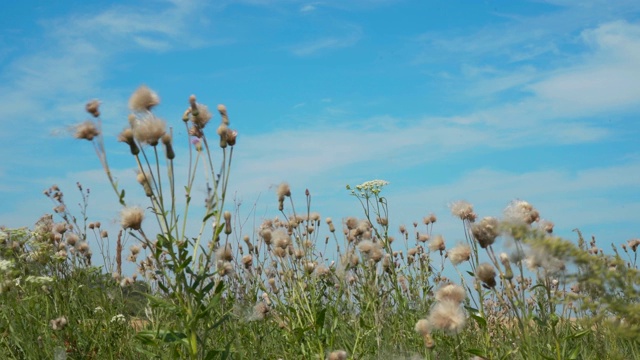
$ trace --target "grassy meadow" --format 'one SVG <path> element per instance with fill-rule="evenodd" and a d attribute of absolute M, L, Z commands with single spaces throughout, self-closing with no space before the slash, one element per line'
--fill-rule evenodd
<path fill-rule="evenodd" d="M 112 176 L 102 135 L 99 101 L 90 101 L 86 108 L 92 119 L 76 126 L 75 138 L 91 143 L 104 170 L 115 202 L 121 205 L 120 229 L 112 230 L 86 216 L 91 205 L 89 192 L 78 184 L 83 201 L 77 214 L 71 211 L 60 188 L 54 185 L 43 193 L 53 202 L 52 215 L 45 214 L 30 228 L 14 228 L 5 223 L 0 232 L 0 359 L 529 359 L 640 359 L 640 275 L 636 262 L 640 239 L 617 244 L 598 244 L 596 239 L 585 239 L 577 228 L 573 239 L 554 237 L 552 222 L 542 220 L 534 206 L 525 201 L 512 201 L 499 219 L 475 213 L 472 204 L 460 201 L 451 205 L 451 214 L 437 214 L 459 218 L 461 243 L 451 243 L 438 234 L 438 218 L 431 213 L 419 219 L 389 219 L 384 180 L 374 180 L 347 187 L 345 194 L 361 205 L 362 212 L 343 219 L 331 219 L 314 211 L 309 194 L 282 183 L 274 194 L 273 207 L 278 216 L 262 219 L 256 229 L 239 228 L 233 204 L 226 200 L 228 184 L 233 180 L 233 152 L 238 134 L 231 127 L 226 107 L 218 105 L 215 125 L 213 113 L 192 95 L 183 117 L 170 125 L 185 127 L 190 143 L 186 175 L 176 173 L 174 140 L 166 122 L 152 113 L 159 100 L 152 90 L 142 86 L 131 95 L 129 125 L 119 136 L 138 171 L 137 180 L 148 200 L 145 208 L 130 205 L 125 191 Z M 191 193 L 198 180 L 207 184 L 207 194 Z M 201 219 L 195 229 L 188 220 L 196 215 Z"/>

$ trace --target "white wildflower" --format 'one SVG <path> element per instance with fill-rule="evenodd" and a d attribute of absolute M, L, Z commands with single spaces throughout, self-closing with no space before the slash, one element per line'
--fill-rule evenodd
<path fill-rule="evenodd" d="M 109 321 L 112 323 L 124 324 L 126 321 L 126 319 L 124 315 L 122 314 L 118 314 L 114 316 L 113 316 L 111 320 Z"/>
<path fill-rule="evenodd" d="M 45 284 L 53 282 L 53 280 L 51 277 L 43 276 L 28 276 L 25 280 L 26 282 L 38 284 Z"/>
<path fill-rule="evenodd" d="M 13 268 L 14 265 L 12 261 L 2 259 L 1 261 L 0 259 L 0 272 L 5 272 Z"/>
<path fill-rule="evenodd" d="M 349 186 L 346 188 L 350 189 L 353 195 L 365 196 L 366 197 L 372 195 L 378 195 L 381 191 L 383 187 L 389 184 L 389 182 L 384 180 L 380 180 L 376 179 L 377 180 L 371 180 L 355 186 L 355 190 L 351 189 Z"/>

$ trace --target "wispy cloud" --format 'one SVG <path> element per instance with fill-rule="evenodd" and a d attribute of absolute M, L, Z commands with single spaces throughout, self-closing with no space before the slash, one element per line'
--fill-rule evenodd
<path fill-rule="evenodd" d="M 354 46 L 362 37 L 362 30 L 356 26 L 348 26 L 345 35 L 324 37 L 295 45 L 290 48 L 291 52 L 297 56 L 303 57 L 330 50 Z"/>
<path fill-rule="evenodd" d="M 312 12 L 316 10 L 318 5 L 322 3 L 316 2 L 313 3 L 309 3 L 304 5 L 300 8 L 300 12 L 303 13 L 308 13 Z"/>
<path fill-rule="evenodd" d="M 3 159 L 4 172 L 0 174 L 0 180 L 5 186 L 0 190 L 7 195 L 16 193 L 14 189 L 35 185 L 35 180 L 28 174 L 33 171 L 47 172 L 61 163 L 78 162 L 80 156 L 70 151 L 59 151 L 59 139 L 50 137 L 53 131 L 64 133 L 68 125 L 75 122 L 89 97 L 97 93 L 105 103 L 125 103 L 122 94 L 115 88 L 103 88 L 104 81 L 108 79 L 111 61 L 118 55 L 128 51 L 153 51 L 202 46 L 205 24 L 199 14 L 201 7 L 197 1 L 178 1 L 156 2 L 153 9 L 134 6 L 111 6 L 87 13 L 74 13 L 65 15 L 53 20 L 48 19 L 39 22 L 42 32 L 36 35 L 42 45 L 37 50 L 19 49 L 22 53 L 13 58 L 0 72 L 0 138 L 0 153 L 16 155 Z M 107 106 L 102 114 L 112 118 L 122 118 L 124 109 Z M 105 128 L 120 127 L 114 123 L 105 123 Z M 43 154 L 47 154 L 47 160 L 39 161 Z M 23 170 L 26 165 L 34 169 Z"/>
<path fill-rule="evenodd" d="M 634 221 L 634 210 L 640 210 L 640 197 L 630 197 L 623 201 L 610 195 L 615 192 L 627 193 L 634 188 L 635 179 L 640 178 L 640 163 L 589 168 L 575 172 L 563 170 L 550 170 L 519 172 L 502 171 L 491 169 L 480 169 L 470 170 L 455 181 L 442 185 L 433 185 L 414 189 L 394 196 L 394 201 L 403 204 L 408 208 L 420 209 L 422 199 L 428 199 L 434 211 L 447 214 L 448 205 L 456 200 L 465 199 L 475 203 L 480 216 L 499 216 L 505 205 L 512 200 L 524 197 L 540 209 L 543 217 L 555 222 L 567 232 L 576 227 L 592 227 L 599 224 Z"/>
<path fill-rule="evenodd" d="M 533 16 L 510 14 L 494 14 L 498 18 L 508 18 L 508 21 L 500 21 L 495 24 L 474 29 L 467 29 L 462 36 L 458 29 L 447 33 L 432 31 L 419 35 L 413 45 L 421 49 L 414 60 L 418 63 L 432 63 L 452 58 L 469 62 L 482 58 L 509 64 L 539 58 L 548 54 L 555 55 L 563 53 L 559 48 L 565 44 L 574 42 L 576 34 L 587 28 L 593 28 L 603 23 L 615 21 L 640 12 L 640 5 L 637 1 L 625 0 L 617 2 L 615 6 L 610 6 L 610 2 L 596 0 L 592 1 L 546 1 L 559 7 L 554 11 L 547 11 L 540 15 Z M 459 59 L 461 54 L 465 55 L 463 59 Z"/>
<path fill-rule="evenodd" d="M 468 89 L 465 93 L 471 98 L 490 98 L 497 94 L 495 105 L 458 117 L 457 122 L 482 123 L 501 129 L 536 131 L 535 127 L 551 126 L 556 132 L 550 136 L 559 139 L 567 135 L 576 136 L 583 140 L 596 140 L 607 132 L 587 124 L 590 117 L 602 114 L 616 115 L 621 111 L 631 111 L 640 107 L 640 69 L 636 66 L 640 59 L 640 24 L 618 21 L 604 24 L 582 31 L 577 44 L 584 45 L 584 51 L 566 58 L 561 65 L 544 69 L 528 66 L 502 69 L 468 66 L 464 68 L 460 81 L 465 81 Z"/>
<path fill-rule="evenodd" d="M 532 84 L 528 87 L 541 99 L 548 102 L 551 107 L 568 116 L 579 116 L 612 111 L 640 105 L 640 69 L 637 64 L 640 63 L 640 25 L 621 21 L 604 24 L 594 29 L 582 31 L 582 38 L 593 50 L 583 62 L 569 67 L 556 70 L 550 73 L 546 79 Z"/>
<path fill-rule="evenodd" d="M 168 4 L 158 4 L 159 9 L 148 10 L 131 7 L 115 6 L 99 12 L 87 14 L 78 14 L 42 23 L 45 34 L 44 44 L 41 51 L 30 53 L 18 58 L 3 69 L 0 77 L 3 81 L 0 91 L 0 118 L 18 119 L 28 113 L 31 121 L 40 122 L 51 118 L 52 114 L 60 118 L 69 117 L 69 113 L 63 111 L 68 104 L 86 100 L 86 94 L 95 93 L 98 87 L 105 78 L 106 64 L 113 56 L 123 51 L 136 49 L 161 50 L 178 47 L 200 46 L 204 44 L 191 26 L 197 14 L 196 3 L 191 1 L 175 1 Z M 2 134 L 12 133 L 11 128 L 17 124 L 2 122 Z"/>

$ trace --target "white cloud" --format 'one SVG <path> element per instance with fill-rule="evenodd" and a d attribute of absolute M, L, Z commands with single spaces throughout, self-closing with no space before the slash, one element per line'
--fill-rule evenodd
<path fill-rule="evenodd" d="M 640 103 L 640 69 L 637 65 L 640 61 L 640 25 L 620 21 L 604 24 L 594 29 L 583 31 L 582 38 L 593 47 L 593 52 L 587 55 L 583 62 L 553 71 L 543 80 L 532 84 L 528 87 L 537 96 L 558 112 L 558 115 L 575 116 L 593 115 L 632 107 L 638 107 Z"/>
<path fill-rule="evenodd" d="M 197 25 L 197 2 L 187 1 L 174 1 L 159 9 L 146 10 L 133 7 L 114 6 L 95 13 L 72 15 L 52 21 L 43 22 L 45 36 L 41 50 L 18 58 L 6 67 L 0 75 L 4 82 L 0 89 L 0 117 L 10 119 L 19 119 L 27 113 L 31 120 L 40 121 L 51 118 L 51 113 L 60 118 L 71 118 L 70 113 L 62 111 L 68 104 L 86 100 L 86 94 L 95 93 L 105 76 L 105 66 L 112 56 L 122 51 L 136 49 L 165 50 L 176 47 L 202 46 L 203 42 L 192 27 L 195 15 Z M 12 133 L 16 127 L 14 123 L 2 122 L 2 134 Z"/>

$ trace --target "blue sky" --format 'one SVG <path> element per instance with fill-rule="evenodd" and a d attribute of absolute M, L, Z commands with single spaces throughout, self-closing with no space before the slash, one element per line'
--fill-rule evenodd
<path fill-rule="evenodd" d="M 275 213 L 277 202 L 272 188 L 283 180 L 289 182 L 300 205 L 306 188 L 311 190 L 315 210 L 335 219 L 362 214 L 344 186 L 380 178 L 391 182 L 386 191 L 394 224 L 413 222 L 434 211 L 439 218 L 434 231 L 455 242 L 463 238 L 462 230 L 447 208 L 451 202 L 462 199 L 473 203 L 479 216 L 497 216 L 512 199 L 524 199 L 536 206 L 544 218 L 555 222 L 557 234 L 574 238 L 574 227 L 598 238 L 602 248 L 637 236 L 640 210 L 640 154 L 637 140 L 640 133 L 640 5 L 638 1 L 431 1 L 367 0 L 334 1 L 258 0 L 232 1 L 28 1 L 3 4 L 0 13 L 0 189 L 0 223 L 13 227 L 30 225 L 52 207 L 41 191 L 55 183 L 62 187 L 71 206 L 79 200 L 74 191 L 77 180 L 92 190 L 90 216 L 116 227 L 119 207 L 89 143 L 73 140 L 67 128 L 87 118 L 83 110 L 87 99 L 101 99 L 105 135 L 113 172 L 141 205 L 146 205 L 142 191 L 135 183 L 135 166 L 115 137 L 126 124 L 128 96 L 143 82 L 156 91 L 163 101 L 156 113 L 178 126 L 190 93 L 211 107 L 223 102 L 239 135 L 232 177 L 234 192 L 247 212 L 256 201 L 258 215 Z"/>

